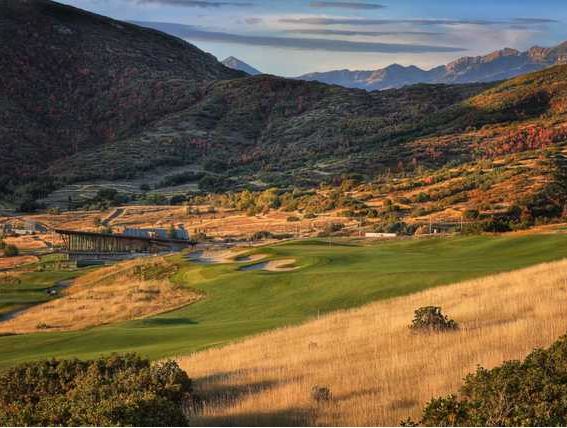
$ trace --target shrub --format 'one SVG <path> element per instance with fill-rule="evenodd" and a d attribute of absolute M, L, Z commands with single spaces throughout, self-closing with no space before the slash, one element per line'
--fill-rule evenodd
<path fill-rule="evenodd" d="M 315 385 L 314 387 L 313 385 L 311 392 L 311 396 L 313 400 L 319 403 L 323 402 L 327 402 L 331 400 L 332 398 L 332 394 L 329 388 L 324 386 Z"/>
<path fill-rule="evenodd" d="M 300 220 L 300 218 L 296 216 L 290 216 L 288 217 L 287 218 L 287 222 L 299 222 Z"/>
<path fill-rule="evenodd" d="M 480 214 L 478 210 L 474 209 L 466 209 L 463 213 L 463 218 L 466 220 L 475 220 L 479 218 Z"/>
<path fill-rule="evenodd" d="M 91 361 L 69 360 L 48 360 L 22 364 L 0 373 L 0 426 L 83 426 L 87 425 L 106 426 L 175 426 L 188 425 L 181 406 L 192 399 L 191 381 L 173 360 L 151 366 L 149 361 L 130 354 L 123 356 L 115 355 Z"/>
<path fill-rule="evenodd" d="M 536 349 L 522 361 L 508 361 L 493 369 L 478 368 L 476 372 L 467 376 L 458 396 L 452 395 L 432 399 L 425 407 L 419 425 L 432 426 L 565 426 L 567 422 L 567 412 L 565 412 L 565 397 L 567 397 L 567 336 L 563 336 L 548 349 Z"/>
<path fill-rule="evenodd" d="M 266 239 L 270 239 L 273 238 L 273 234 L 271 232 L 267 231 L 258 231 L 256 232 L 255 232 L 251 235 L 250 240 L 255 241 Z"/>
<path fill-rule="evenodd" d="M 441 307 L 431 306 L 426 306 L 418 309 L 414 312 L 414 318 L 410 327 L 413 330 L 438 332 L 450 330 L 456 330 L 458 327 L 457 323 L 453 320 L 448 319 L 448 317 L 442 313 Z"/>
<path fill-rule="evenodd" d="M 192 239 L 195 242 L 203 242 L 208 240 L 208 236 L 203 232 L 197 232 L 193 234 Z"/>
<path fill-rule="evenodd" d="M 340 223 L 327 223 L 324 228 L 318 235 L 320 237 L 324 237 L 336 234 L 344 229 L 344 224 Z"/>
<path fill-rule="evenodd" d="M 19 249 L 14 245 L 6 245 L 4 248 L 4 255 L 7 257 L 14 257 L 19 255 Z"/>

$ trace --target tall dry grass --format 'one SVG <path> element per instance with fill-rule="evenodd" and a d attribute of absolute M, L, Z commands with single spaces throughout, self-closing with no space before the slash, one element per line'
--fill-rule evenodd
<path fill-rule="evenodd" d="M 186 305 L 201 298 L 201 294 L 176 286 L 167 279 L 175 271 L 176 266 L 163 257 L 153 257 L 128 261 L 94 271 L 80 277 L 71 283 L 68 289 L 63 290 L 60 298 L 30 308 L 5 321 L 0 323 L 0 333 L 25 333 L 43 331 L 56 331 L 77 330 L 104 324 L 150 316 Z"/>
<path fill-rule="evenodd" d="M 534 348 L 549 345 L 567 331 L 567 260 L 453 285 L 437 288 L 409 296 L 371 304 L 360 309 L 336 313 L 300 326 L 279 330 L 219 349 L 213 349 L 180 359 L 180 363 L 194 380 L 206 402 L 203 413 L 194 417 L 193 425 L 396 425 L 409 416 L 418 418 L 422 407 L 431 397 L 456 392 L 466 374 L 475 370 L 477 366 L 492 367 L 505 360 L 522 358 Z M 415 334 L 408 329 L 415 309 L 426 305 L 437 305 L 460 324 L 460 331 L 440 334 Z M 328 386 L 334 397 L 328 404 L 318 404 L 310 397 L 313 385 Z"/>

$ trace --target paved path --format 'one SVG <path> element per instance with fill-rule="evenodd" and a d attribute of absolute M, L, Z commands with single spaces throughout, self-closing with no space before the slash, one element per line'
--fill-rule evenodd
<path fill-rule="evenodd" d="M 108 226 L 111 221 L 117 218 L 123 214 L 125 210 L 124 208 L 116 208 L 113 212 L 102 221 L 102 223 L 104 226 Z"/>

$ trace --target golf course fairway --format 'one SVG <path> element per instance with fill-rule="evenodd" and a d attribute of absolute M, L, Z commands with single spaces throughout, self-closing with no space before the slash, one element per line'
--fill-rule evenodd
<path fill-rule="evenodd" d="M 294 259 L 297 269 L 283 272 L 268 272 L 260 270 L 241 271 L 242 264 L 233 263 L 206 265 L 189 262 L 181 255 L 174 255 L 181 267 L 172 279 L 179 286 L 198 289 L 207 293 L 204 299 L 181 309 L 148 318 L 72 332 L 48 332 L 0 337 L 0 367 L 38 358 L 65 357 L 90 358 L 102 354 L 134 352 L 154 359 L 191 353 L 212 346 L 219 346 L 235 340 L 271 329 L 299 323 L 327 312 L 357 307 L 370 302 L 416 292 L 424 289 L 567 257 L 567 235 L 492 236 L 416 239 L 361 245 L 345 243 L 331 245 L 323 240 L 301 241 L 254 249 L 250 252 L 266 254 L 268 259 Z"/>

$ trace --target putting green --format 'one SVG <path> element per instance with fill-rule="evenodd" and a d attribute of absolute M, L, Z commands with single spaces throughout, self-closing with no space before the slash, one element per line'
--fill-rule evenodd
<path fill-rule="evenodd" d="M 135 352 L 153 358 L 187 354 L 211 346 L 221 345 L 266 330 L 302 322 L 326 312 L 359 306 L 372 301 L 408 294 L 427 288 L 567 257 L 567 235 L 483 236 L 400 241 L 368 245 L 330 245 L 322 241 L 295 242 L 254 250 L 278 259 L 295 259 L 298 270 L 284 272 L 246 271 L 238 270 L 243 264 L 200 265 L 178 258 L 181 268 L 173 280 L 181 286 L 202 289 L 207 295 L 205 299 L 182 309 L 143 320 L 131 321 L 77 332 L 32 334 L 0 337 L 0 367 L 21 361 L 49 357 L 73 357 L 86 358 L 114 352 Z"/>

